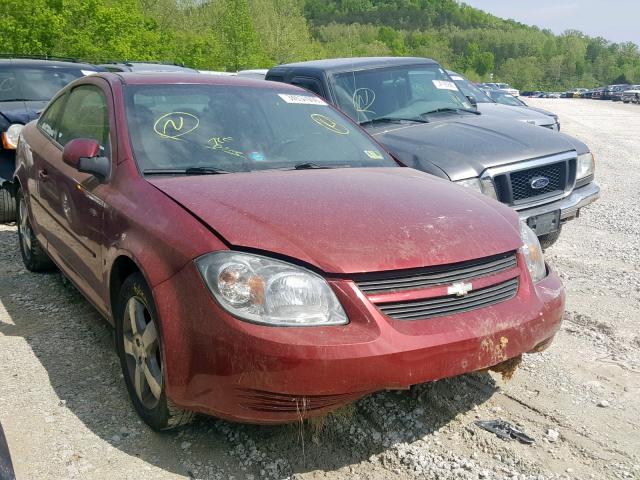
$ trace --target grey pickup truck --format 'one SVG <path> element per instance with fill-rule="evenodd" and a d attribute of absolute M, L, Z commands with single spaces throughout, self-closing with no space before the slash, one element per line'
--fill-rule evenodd
<path fill-rule="evenodd" d="M 439 64 L 431 59 L 402 57 L 330 59 L 280 65 L 269 70 L 265 79 L 298 85 L 325 98 L 361 125 L 403 164 L 477 190 L 514 208 L 536 233 L 545 248 L 556 242 L 564 222 L 578 217 L 581 208 L 595 201 L 599 196 L 600 189 L 594 181 L 594 159 L 589 149 L 583 142 L 564 134 L 525 123 L 483 114 L 474 108 Z"/>

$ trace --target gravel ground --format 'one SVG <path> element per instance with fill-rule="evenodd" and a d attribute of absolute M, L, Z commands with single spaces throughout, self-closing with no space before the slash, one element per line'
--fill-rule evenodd
<path fill-rule="evenodd" d="M 474 374 L 415 387 L 408 391 L 377 393 L 317 423 L 276 427 L 238 425 L 203 417 L 178 433 L 156 434 L 143 425 L 130 407 L 114 350 L 111 329 L 75 290 L 56 273 L 41 275 L 26 272 L 18 256 L 15 226 L 0 227 L 0 420 L 5 430 L 18 479 L 163 479 L 186 478 L 219 479 L 410 479 L 640 479 L 640 201 L 640 106 L 597 101 L 540 99 L 529 103 L 558 112 L 564 131 L 587 141 L 597 157 L 597 179 L 603 189 L 603 198 L 566 227 L 560 241 L 547 252 L 549 260 L 561 274 L 569 295 L 564 325 L 552 347 L 544 353 L 528 356 L 509 383 L 492 374 Z M 532 446 L 505 441 L 472 425 L 475 420 L 500 418 L 518 425 L 537 440 Z"/>

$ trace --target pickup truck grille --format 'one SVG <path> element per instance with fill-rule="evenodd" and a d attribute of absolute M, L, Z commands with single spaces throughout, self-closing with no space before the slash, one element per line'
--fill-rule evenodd
<path fill-rule="evenodd" d="M 489 306 L 511 299 L 516 295 L 518 288 L 518 277 L 487 287 L 473 291 L 464 296 L 451 295 L 405 302 L 388 303 L 376 305 L 382 312 L 391 318 L 399 320 L 417 320 L 461 313 Z"/>
<path fill-rule="evenodd" d="M 563 192 L 566 185 L 566 162 L 562 162 L 554 164 L 511 173 L 510 177 L 513 200 L 517 201 L 551 193 L 559 193 Z M 533 179 L 538 177 L 548 179 L 549 183 L 544 188 L 534 189 L 531 184 Z"/>
<path fill-rule="evenodd" d="M 526 162 L 535 165 L 528 168 L 517 169 L 518 165 L 514 165 L 514 170 L 503 171 L 493 176 L 497 195 L 500 201 L 514 207 L 526 208 L 531 203 L 536 203 L 540 201 L 552 201 L 563 196 L 571 190 L 575 182 L 577 157 L 573 156 L 554 161 L 550 159 L 550 163 Z M 549 183 L 534 188 L 534 179 L 544 179 Z"/>
<path fill-rule="evenodd" d="M 363 279 L 354 279 L 357 285 L 363 293 L 368 295 L 408 290 L 415 290 L 438 285 L 447 285 L 457 282 L 463 281 L 467 282 L 471 280 L 495 274 L 515 268 L 517 263 L 515 251 L 475 260 L 440 266 L 429 267 L 407 271 L 366 275 Z"/>

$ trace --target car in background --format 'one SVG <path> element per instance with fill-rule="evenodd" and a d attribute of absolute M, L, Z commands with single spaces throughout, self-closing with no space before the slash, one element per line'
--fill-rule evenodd
<path fill-rule="evenodd" d="M 615 92 L 621 92 L 629 88 L 631 86 L 628 84 L 617 84 L 613 85 L 609 85 L 603 89 L 603 93 L 601 99 L 604 100 L 613 100 Z M 616 95 L 617 101 L 620 98 Z"/>
<path fill-rule="evenodd" d="M 487 83 L 480 84 L 491 90 L 499 90 L 514 96 L 517 97 L 521 94 L 518 89 L 512 88 L 509 84 L 503 83 L 485 82 Z"/>
<path fill-rule="evenodd" d="M 636 103 L 640 104 L 640 85 L 633 85 L 628 89 L 623 91 L 621 97 L 621 101 L 624 103 Z"/>
<path fill-rule="evenodd" d="M 496 91 L 488 91 L 503 96 L 507 95 L 515 101 L 511 103 L 498 102 L 487 93 L 476 86 L 463 76 L 453 71 L 447 70 L 447 72 L 458 88 L 476 107 L 481 113 L 489 115 L 496 115 L 503 118 L 507 118 L 528 123 L 558 131 L 560 127 L 557 116 L 551 112 L 541 109 L 530 108 L 522 101 L 512 96 Z"/>
<path fill-rule="evenodd" d="M 584 88 L 574 88 L 570 90 L 565 92 L 565 98 L 579 98 L 582 96 L 584 92 L 588 91 L 588 89 Z"/>
<path fill-rule="evenodd" d="M 21 131 L 25 124 L 37 117 L 50 99 L 62 88 L 75 79 L 103 70 L 93 65 L 68 60 L 63 61 L 41 58 L 23 58 L 4 55 L 0 60 L 0 223 L 13 222 L 16 217 L 15 189 L 13 183 L 15 164 L 15 152 Z"/>
<path fill-rule="evenodd" d="M 127 62 L 115 62 L 98 65 L 110 72 L 163 72 L 167 73 L 171 72 L 194 73 L 198 73 L 198 71 L 181 65 L 150 62 L 125 61 Z"/>
<path fill-rule="evenodd" d="M 590 98 L 595 100 L 599 100 L 603 99 L 604 92 L 604 88 L 606 87 L 601 87 L 594 89 L 590 97 Z"/>
<path fill-rule="evenodd" d="M 295 422 L 324 414 L 371 393 L 389 389 L 407 389 L 413 385 L 484 369 L 513 369 L 525 352 L 538 352 L 548 346 L 561 325 L 565 302 L 564 287 L 552 267 L 546 264 L 537 236 L 511 209 L 481 194 L 401 165 L 357 125 L 318 96 L 290 85 L 233 77 L 196 74 L 103 73 L 72 83 L 55 97 L 39 119 L 25 127 L 18 150 L 19 248 L 26 268 L 36 272 L 57 265 L 115 329 L 115 342 L 126 387 L 135 411 L 152 429 L 167 430 L 187 423 L 196 411 L 236 421 L 271 424 Z"/>
<path fill-rule="evenodd" d="M 362 126 L 404 164 L 473 189 L 513 207 L 536 232 L 545 248 L 557 241 L 564 223 L 578 216 L 578 211 L 598 198 L 600 189 L 594 181 L 595 163 L 588 147 L 579 140 L 551 130 L 483 114 L 474 108 L 439 64 L 431 59 L 406 57 L 371 57 L 330 59 L 279 65 L 269 70 L 266 79 L 298 85 L 320 95 L 339 108 Z"/>

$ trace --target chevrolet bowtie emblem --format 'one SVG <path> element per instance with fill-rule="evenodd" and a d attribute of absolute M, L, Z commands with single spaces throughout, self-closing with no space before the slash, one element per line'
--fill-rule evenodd
<path fill-rule="evenodd" d="M 448 287 L 448 295 L 464 296 L 472 290 L 472 284 L 470 283 L 458 282 L 453 284 Z"/>

